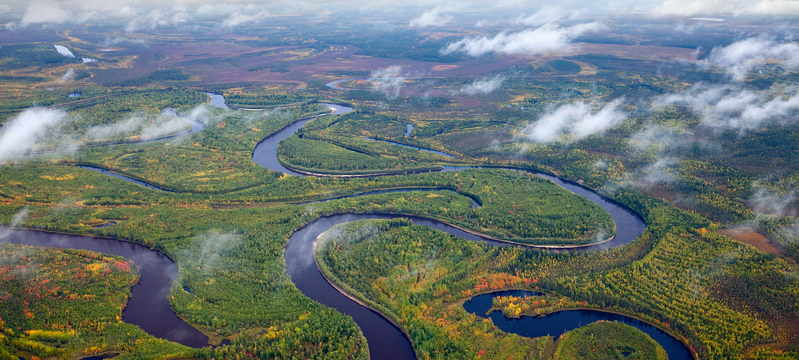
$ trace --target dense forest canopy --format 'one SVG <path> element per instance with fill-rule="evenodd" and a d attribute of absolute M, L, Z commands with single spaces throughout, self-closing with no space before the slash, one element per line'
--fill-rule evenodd
<path fill-rule="evenodd" d="M 799 161 L 799 45 L 792 35 L 799 25 L 795 1 L 572 3 L 555 6 L 464 3 L 460 9 L 443 3 L 407 4 L 326 1 L 298 4 L 180 1 L 159 2 L 25 2 L 0 4 L 0 267 L 0 359 L 77 358 L 96 355 L 132 359 L 195 358 L 368 359 L 375 343 L 359 318 L 304 291 L 291 273 L 298 262 L 320 271 L 318 286 L 331 284 L 355 306 L 372 308 L 408 344 L 410 357 L 422 359 L 663 359 L 668 348 L 640 330 L 617 322 L 584 323 L 560 336 L 528 337 L 499 329 L 489 314 L 469 313 L 463 305 L 477 296 L 513 289 L 536 295 L 495 297 L 490 308 L 505 317 L 533 317 L 578 309 L 617 314 L 658 329 L 697 359 L 794 359 L 799 357 Z M 137 242 L 174 261 L 174 276 L 156 297 L 207 345 L 197 348 L 157 337 L 125 319 L 125 308 L 147 264 L 98 252 L 7 244 L 12 228 L 98 237 L 121 247 Z M 298 258 L 292 256 L 292 238 L 315 231 L 323 235 Z M 613 241 L 633 227 L 638 231 L 621 245 Z M 351 214 L 361 219 L 322 228 Z"/>

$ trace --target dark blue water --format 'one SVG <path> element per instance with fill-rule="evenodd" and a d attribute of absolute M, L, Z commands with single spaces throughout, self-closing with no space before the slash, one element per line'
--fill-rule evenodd
<path fill-rule="evenodd" d="M 387 359 L 414 359 L 415 355 L 408 339 L 404 333 L 381 315 L 354 302 L 332 287 L 321 274 L 315 264 L 313 253 L 313 243 L 317 236 L 336 224 L 363 219 L 384 219 L 398 217 L 390 215 L 362 214 L 339 214 L 320 219 L 298 230 L 292 235 L 284 255 L 287 266 L 287 272 L 294 283 L 308 297 L 351 316 L 361 328 L 368 341 L 372 358 Z M 607 243 L 584 247 L 578 250 L 595 250 L 624 245 L 634 240 L 644 230 L 645 225 L 639 216 L 627 208 L 584 187 L 550 175 L 535 173 L 557 183 L 567 189 L 600 205 L 612 216 L 617 228 L 616 237 Z M 293 135 L 309 118 L 297 122 L 268 137 L 258 144 L 253 154 L 253 161 L 269 169 L 283 172 L 290 175 L 305 176 L 282 166 L 277 160 L 276 148 L 279 141 Z M 509 246 L 513 244 L 491 240 L 453 227 L 434 220 L 410 217 L 415 224 L 428 226 L 468 240 L 482 241 L 492 246 Z M 148 184 L 97 168 L 91 168 L 116 177 L 158 190 L 164 190 Z M 398 189 L 382 190 L 346 196 L 351 197 L 393 192 L 420 190 L 431 191 L 427 189 Z M 336 114 L 350 112 L 353 108 L 324 104 L 337 110 Z M 443 171 L 460 171 L 475 167 L 445 167 Z M 554 328 L 547 328 L 548 333 L 555 332 L 560 325 L 556 324 Z M 491 306 L 491 296 L 483 313 Z M 470 302 L 476 304 L 480 301 L 477 297 Z M 578 324 L 591 322 L 578 319 Z M 418 148 L 420 150 L 434 152 L 428 149 Z M 473 207 L 480 205 L 474 201 Z M 642 324 L 659 331 L 650 325 Z M 452 155 L 442 153 L 445 157 Z M 667 344 L 661 343 L 666 348 Z"/>
<path fill-rule="evenodd" d="M 627 316 L 595 310 L 582 310 L 565 310 L 542 316 L 523 316 L 519 318 L 508 318 L 500 311 L 495 311 L 487 316 L 501 330 L 527 337 L 538 337 L 550 335 L 556 339 L 566 332 L 597 321 L 614 321 L 623 323 L 634 327 L 649 335 L 665 349 L 670 360 L 693 360 L 694 358 L 689 348 L 680 341 L 659 328 L 642 321 Z M 499 296 L 540 296 L 542 293 L 517 290 L 512 290 L 479 295 L 464 303 L 463 307 L 468 312 L 481 317 L 486 317 L 486 313 L 493 305 L 493 298 Z"/>
<path fill-rule="evenodd" d="M 265 138 L 257 144 L 253 152 L 252 157 L 253 161 L 259 165 L 271 170 L 282 172 L 289 175 L 298 176 L 304 176 L 304 175 L 286 168 L 277 160 L 277 146 L 279 142 L 291 136 L 303 126 L 307 122 L 316 117 L 314 116 L 297 121 L 290 125 Z M 352 107 L 341 106 L 333 104 L 322 104 L 334 110 L 331 115 L 340 115 L 353 111 Z"/>
<path fill-rule="evenodd" d="M 186 323 L 172 311 L 168 298 L 172 285 L 178 275 L 178 268 L 170 258 L 159 252 L 139 244 L 112 239 L 51 233 L 30 230 L 0 229 L 0 243 L 88 250 L 108 254 L 120 256 L 132 261 L 138 266 L 140 277 L 138 283 L 131 288 L 131 297 L 123 312 L 123 321 L 136 325 L 149 334 L 153 336 L 196 348 L 207 346 L 208 338 L 199 331 Z"/>

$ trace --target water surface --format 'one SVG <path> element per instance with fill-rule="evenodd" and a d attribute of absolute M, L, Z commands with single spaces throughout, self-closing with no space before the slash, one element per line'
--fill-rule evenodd
<path fill-rule="evenodd" d="M 50 233 L 30 230 L 0 229 L 0 243 L 4 243 L 59 248 L 80 249 L 120 256 L 132 261 L 137 265 L 140 275 L 138 283 L 131 288 L 131 297 L 123 313 L 123 321 L 139 326 L 150 335 L 193 347 L 207 346 L 208 338 L 199 331 L 181 320 L 171 309 L 168 298 L 171 287 L 177 276 L 177 266 L 170 258 L 159 252 L 142 245 L 113 239 Z"/>
<path fill-rule="evenodd" d="M 550 335 L 556 339 L 564 333 L 597 321 L 614 321 L 623 323 L 634 327 L 649 335 L 665 349 L 670 360 L 694 360 L 691 350 L 680 341 L 659 328 L 640 320 L 623 315 L 595 310 L 565 310 L 542 316 L 523 316 L 519 318 L 508 318 L 499 310 L 491 312 L 487 317 L 486 313 L 493 305 L 493 298 L 499 296 L 540 296 L 542 293 L 517 290 L 512 290 L 479 295 L 464 303 L 463 307 L 468 312 L 484 318 L 490 318 L 497 327 L 506 332 L 528 337 L 538 337 Z"/>

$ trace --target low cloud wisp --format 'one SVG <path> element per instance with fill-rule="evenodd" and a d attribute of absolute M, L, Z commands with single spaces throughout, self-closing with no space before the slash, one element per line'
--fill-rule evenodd
<path fill-rule="evenodd" d="M 796 123 L 797 119 L 793 115 L 799 107 L 799 92 L 770 94 L 765 92 L 755 92 L 731 86 L 709 86 L 698 84 L 682 93 L 663 96 L 655 99 L 656 106 L 671 105 L 685 105 L 702 116 L 701 125 L 719 130 L 736 130 L 740 132 L 751 129 L 756 129 L 775 124 L 787 124 Z"/>
<path fill-rule="evenodd" d="M 759 181 L 752 182 L 753 193 L 748 200 L 749 204 L 756 213 L 761 214 L 766 214 L 780 216 L 796 216 L 797 214 L 795 206 L 797 201 L 796 190 L 791 190 L 786 193 L 782 194 L 765 186 Z"/>
<path fill-rule="evenodd" d="M 66 73 L 59 78 L 59 82 L 63 83 L 69 81 L 73 79 L 75 72 L 76 71 L 72 68 L 69 68 Z"/>
<path fill-rule="evenodd" d="M 600 108 L 598 105 L 581 102 L 564 105 L 554 109 L 550 109 L 537 121 L 527 126 L 522 132 L 527 139 L 539 143 L 547 143 L 555 141 L 564 133 L 570 134 L 572 140 L 578 140 L 593 134 L 600 134 L 612 127 L 618 125 L 627 118 L 627 114 L 621 109 L 622 99 L 617 99 Z"/>
<path fill-rule="evenodd" d="M 176 26 L 189 20 L 189 14 L 184 11 L 169 12 L 159 9 L 155 9 L 145 15 L 136 17 L 128 22 L 125 29 L 128 32 L 133 32 L 143 30 L 152 30 L 159 27 L 170 26 Z"/>
<path fill-rule="evenodd" d="M 0 135 L 0 162 L 8 161 L 17 155 L 37 151 L 42 146 L 41 139 L 47 137 L 48 133 L 57 128 L 65 117 L 64 111 L 44 108 L 34 108 L 24 111 L 15 118 L 9 121 L 2 129 L 2 135 Z"/>
<path fill-rule="evenodd" d="M 482 94 L 486 94 L 490 93 L 499 88 L 506 79 L 504 76 L 499 76 L 499 75 L 492 78 L 485 78 L 475 81 L 470 84 L 466 85 L 461 88 L 459 92 L 470 96 Z"/>
<path fill-rule="evenodd" d="M 738 80 L 744 80 L 751 71 L 768 60 L 778 60 L 782 66 L 788 69 L 795 69 L 799 67 L 799 45 L 792 43 L 781 43 L 774 40 L 761 37 L 757 37 L 739 41 L 725 47 L 715 48 L 711 51 L 707 59 L 699 64 L 707 67 L 714 65 L 719 65 L 724 67 L 733 79 Z"/>
<path fill-rule="evenodd" d="M 546 53 L 570 50 L 572 46 L 572 40 L 584 33 L 603 29 L 603 25 L 597 22 L 591 22 L 565 27 L 561 27 L 554 24 L 546 24 L 534 29 L 529 29 L 517 32 L 502 32 L 492 37 L 487 36 L 477 37 L 468 37 L 448 45 L 440 51 L 444 54 L 460 52 L 476 57 L 492 53 L 534 55 Z"/>
<path fill-rule="evenodd" d="M 253 23 L 257 23 L 269 17 L 270 13 L 266 10 L 262 10 L 254 14 L 250 14 L 244 13 L 240 11 L 236 11 L 224 20 L 222 21 L 221 26 L 230 28 L 245 24 Z"/>
<path fill-rule="evenodd" d="M 433 27 L 442 26 L 448 23 L 453 20 L 453 17 L 448 15 L 440 14 L 438 8 L 435 8 L 426 12 L 425 12 L 420 16 L 410 21 L 409 26 L 412 28 L 416 28 Z"/>
<path fill-rule="evenodd" d="M 403 75 L 402 67 L 398 65 L 394 65 L 386 68 L 376 70 L 372 72 L 370 77 L 368 80 L 373 84 L 372 86 L 373 90 L 382 92 L 383 93 L 390 97 L 395 97 L 399 95 L 400 91 L 406 80 L 406 79 Z"/>
<path fill-rule="evenodd" d="M 65 130 L 67 126 L 74 123 L 77 119 L 60 110 L 44 108 L 32 108 L 24 111 L 0 128 L 0 162 L 21 158 L 29 154 L 42 153 L 57 155 L 72 153 L 81 146 L 91 143 L 97 143 L 129 137 L 136 137 L 136 140 L 151 140 L 177 133 L 186 128 L 187 123 L 202 129 L 210 120 L 205 106 L 201 105 L 182 116 L 159 115 L 153 118 L 145 115 L 135 115 L 118 123 L 91 126 L 77 132 Z"/>

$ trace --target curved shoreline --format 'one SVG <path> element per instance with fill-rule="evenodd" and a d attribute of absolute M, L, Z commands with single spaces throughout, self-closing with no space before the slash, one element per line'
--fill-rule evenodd
<path fill-rule="evenodd" d="M 517 316 L 509 316 L 504 313 L 502 308 L 493 306 L 493 299 L 508 292 L 520 292 L 529 293 L 533 296 L 552 295 L 552 293 L 538 290 L 522 289 L 511 289 L 486 292 L 458 301 L 464 310 L 482 319 L 490 319 L 497 326 L 504 331 L 514 333 L 520 336 L 535 337 L 544 335 L 540 327 L 548 329 L 553 326 L 547 324 L 554 321 L 553 317 L 566 316 L 566 319 L 560 319 L 566 327 L 554 328 L 556 334 L 548 333 L 557 341 L 559 329 L 563 333 L 579 328 L 584 320 L 588 321 L 593 320 L 618 321 L 637 328 L 654 338 L 661 337 L 660 341 L 656 340 L 669 355 L 669 359 L 676 360 L 698 360 L 697 354 L 692 351 L 686 339 L 661 326 L 650 320 L 645 319 L 637 315 L 632 315 L 617 311 L 582 306 L 558 309 L 539 314 L 521 314 Z M 601 319 L 581 319 L 587 314 L 591 317 Z M 567 318 L 577 315 L 579 322 Z"/>
<path fill-rule="evenodd" d="M 617 315 L 628 317 L 647 324 L 665 333 L 681 342 L 686 348 L 690 349 L 690 345 L 687 340 L 687 339 L 671 330 L 664 328 L 656 324 L 649 320 L 643 318 L 638 315 L 625 313 L 613 310 L 602 309 L 586 307 L 578 307 L 574 308 L 566 308 L 536 315 L 534 316 L 543 316 L 552 315 L 564 311 L 585 310 Z M 692 352 L 693 359 L 698 360 L 696 354 Z"/>
<path fill-rule="evenodd" d="M 483 206 L 479 199 L 468 194 L 458 192 L 454 187 L 442 186 L 433 186 L 429 187 L 419 186 L 407 186 L 403 187 L 386 188 L 362 191 L 347 195 L 343 195 L 330 197 L 307 201 L 287 201 L 286 204 L 299 205 L 303 205 L 352 198 L 364 196 L 377 195 L 388 193 L 415 192 L 416 191 L 447 191 L 470 198 L 472 202 L 472 208 L 475 209 Z"/>
<path fill-rule="evenodd" d="M 118 173 L 111 169 L 99 166 L 93 165 L 89 165 L 82 163 L 76 163 L 71 166 L 76 166 L 80 168 L 95 171 L 104 174 L 136 184 L 144 187 L 149 189 L 161 191 L 169 193 L 176 193 L 176 191 L 168 189 L 162 188 L 144 180 L 135 178 L 133 176 L 125 175 Z"/>
<path fill-rule="evenodd" d="M 406 144 L 396 141 L 385 139 L 380 138 L 375 136 L 376 137 L 370 137 L 362 138 L 367 140 L 385 143 L 406 148 L 414 149 L 431 153 L 442 156 L 454 159 L 463 157 L 459 155 L 455 155 L 439 150 L 428 148 L 422 146 Z"/>
<path fill-rule="evenodd" d="M 617 229 L 614 236 L 597 243 L 576 245 L 537 245 L 517 243 L 512 241 L 499 239 L 437 219 L 414 214 L 410 217 L 424 220 L 457 230 L 486 242 L 493 246 L 522 246 L 552 251 L 578 251 L 597 250 L 612 246 L 620 246 L 634 241 L 646 229 L 642 217 L 627 207 L 584 186 L 556 176 L 527 169 L 510 166 L 487 166 L 494 168 L 522 171 L 545 178 L 573 193 L 587 198 L 607 211 L 613 219 Z M 296 244 L 298 238 L 311 228 L 316 228 L 323 218 L 320 218 L 296 230 L 292 235 L 284 251 L 284 258 L 290 278 L 301 291 L 310 298 L 351 316 L 351 305 L 344 304 L 334 305 L 329 298 L 332 294 L 315 296 L 312 289 L 308 289 L 306 276 L 294 276 L 298 271 L 293 265 L 294 247 L 301 246 Z M 458 171 L 481 166 L 456 167 L 443 167 L 439 170 L 387 172 L 364 174 L 325 174 L 291 168 L 277 158 L 277 143 L 275 141 L 272 161 L 278 164 L 279 168 L 267 168 L 277 171 L 288 170 L 283 172 L 291 175 L 325 177 L 361 178 L 440 171 Z M 310 250 L 315 272 L 319 278 L 337 294 L 356 306 L 371 312 L 376 311 L 373 307 L 337 286 L 326 277 L 320 269 L 313 250 L 315 243 Z M 384 344 L 389 340 L 374 336 L 363 327 L 374 325 L 356 319 L 356 323 L 360 326 L 364 335 L 373 338 L 372 342 L 367 341 L 370 347 L 370 356 L 376 350 L 372 348 L 375 339 L 381 342 L 381 357 L 396 356 L 382 348 L 390 344 Z M 380 218 L 401 216 L 406 217 L 410 214 L 387 213 L 381 216 L 363 214 L 357 215 L 348 213 L 332 215 L 326 219 L 334 223 L 340 218 Z M 640 227 L 630 224 L 623 224 L 633 226 L 622 228 L 622 224 L 617 218 L 620 212 L 624 212 L 632 216 L 629 220 L 640 223 Z M 380 318 L 394 329 L 399 325 L 383 313 L 377 312 Z M 623 230 L 631 230 L 633 234 L 626 234 L 628 238 L 621 239 L 618 233 Z M 402 342 L 410 343 L 410 337 L 400 328 L 404 338 Z M 398 358 L 416 358 L 411 346 L 412 355 L 401 356 Z M 292 134 L 276 134 L 272 136 L 286 138 Z M 619 244 L 611 245 L 614 240 L 619 240 Z M 253 161 L 261 164 L 254 156 Z M 619 211 L 610 211 L 609 208 L 614 208 Z M 474 238 L 465 237 L 470 241 Z M 263 141 L 257 145 L 262 146 Z M 588 194 L 593 195 L 589 199 Z"/>
<path fill-rule="evenodd" d="M 486 239 L 509 244 L 534 248 L 552 250 L 587 250 L 592 247 L 599 247 L 616 239 L 616 234 L 607 239 L 601 241 L 586 244 L 564 245 L 542 245 L 522 243 L 506 239 L 502 239 L 450 223 L 445 220 L 421 215 L 388 212 L 384 214 L 411 216 L 420 217 L 436 221 Z M 371 177 L 401 175 L 441 171 L 456 171 L 467 170 L 466 168 L 476 169 L 480 167 L 467 167 L 457 170 L 448 170 L 445 168 L 438 170 L 411 172 L 378 173 L 366 175 L 343 175 L 321 174 L 313 173 L 295 169 L 286 166 L 287 169 L 305 175 L 323 177 L 338 177 L 342 178 L 353 177 Z M 625 206 L 609 198 L 603 196 L 579 184 L 552 175 L 521 168 L 507 167 L 493 167 L 491 168 L 521 171 L 537 176 L 557 178 L 563 182 L 568 182 L 574 186 L 578 186 L 603 198 L 603 200 L 613 203 L 615 205 L 626 208 Z M 643 220 L 638 214 L 627 208 L 632 213 L 638 216 L 643 224 Z M 357 194 L 355 194 L 349 197 L 357 197 Z M 352 214 L 360 214 L 355 212 L 348 212 Z M 566 188 L 567 191 L 574 192 Z"/>
<path fill-rule="evenodd" d="M 483 241 L 501 243 L 501 246 L 524 246 L 552 250 L 572 250 L 587 249 L 593 247 L 597 247 L 602 248 L 602 246 L 611 242 L 618 236 L 619 228 L 617 224 L 617 233 L 612 237 L 601 242 L 589 244 L 560 246 L 556 245 L 539 245 L 524 244 L 495 238 L 478 232 L 447 223 L 438 219 L 423 216 L 398 213 L 388 213 L 371 216 L 367 214 L 360 214 L 354 215 L 345 213 L 343 214 L 337 214 L 327 218 L 333 221 L 347 217 L 366 218 L 413 217 L 429 222 L 439 224 L 445 227 L 449 227 L 478 238 Z M 298 170 L 291 169 L 287 167 L 284 168 L 300 176 L 305 175 L 324 177 L 339 177 L 346 178 L 386 176 L 405 174 L 412 174 L 439 171 L 459 171 L 468 168 L 480 167 L 479 165 L 460 168 L 451 167 L 447 168 L 400 172 L 390 172 L 367 174 L 335 175 L 333 174 L 320 174 Z M 314 255 L 313 260 L 316 270 L 328 285 L 332 286 L 337 295 L 343 296 L 358 306 L 374 313 L 380 318 L 385 320 L 402 333 L 406 342 L 410 343 L 410 336 L 392 320 L 369 306 L 365 306 L 353 296 L 343 291 L 338 287 L 332 284 L 320 271 Z M 641 221 L 641 216 L 628 208 L 583 186 L 565 179 L 559 178 L 553 175 L 541 173 L 526 169 L 503 166 L 485 166 L 483 167 L 500 168 L 515 170 L 524 171 L 534 175 L 538 175 L 562 185 L 549 177 L 557 179 L 563 183 L 578 186 L 585 191 L 593 194 L 614 205 L 635 215 L 638 220 Z M 287 264 L 287 271 L 291 279 L 295 284 L 307 297 L 327 305 L 327 301 L 311 295 L 302 289 L 297 280 L 291 275 L 292 269 L 289 264 L 292 259 L 287 256 L 292 245 L 292 242 L 295 236 L 308 230 L 311 226 L 319 223 L 322 217 L 309 223 L 297 229 L 293 232 L 284 252 L 284 260 Z M 279 137 L 283 135 L 282 132 L 295 126 L 300 123 L 294 131 L 298 130 L 309 120 L 323 116 L 334 115 L 339 111 L 335 111 L 329 114 L 317 115 L 304 118 L 293 121 L 271 135 L 261 140 L 253 151 L 252 156 L 254 161 L 261 145 L 271 139 L 277 139 L 275 147 L 280 140 Z M 365 331 L 363 322 L 355 321 L 361 328 L 365 337 L 368 332 L 370 336 L 375 334 Z M 329 306 L 346 313 L 339 307 L 328 305 Z M 640 235 L 640 232 L 631 239 L 628 242 L 632 241 Z M 416 357 L 411 347 L 412 357 Z M 279 163 L 275 152 L 275 161 Z M 567 188 L 567 190 L 574 193 L 575 192 Z M 351 107 L 347 112 L 352 111 Z M 596 201 L 589 199 L 589 201 L 596 202 Z M 498 245 L 491 244 L 493 247 Z M 264 165 L 255 161 L 260 165 Z"/>
<path fill-rule="evenodd" d="M 317 177 L 340 178 L 359 178 L 378 177 L 400 175 L 422 174 L 423 173 L 442 171 L 444 169 L 424 169 L 404 171 L 361 174 L 333 174 L 315 173 L 297 169 L 284 165 L 281 161 L 281 165 L 292 171 L 303 175 Z"/>
<path fill-rule="evenodd" d="M 320 273 L 329 284 L 344 296 L 364 307 L 374 312 L 393 324 L 395 328 L 403 333 L 410 340 L 410 336 L 396 321 L 382 313 L 380 310 L 369 304 L 364 300 L 356 296 L 351 294 L 343 289 L 326 275 L 326 272 L 322 270 L 316 257 L 317 253 L 316 252 L 318 243 L 318 239 L 321 235 L 321 233 L 313 244 L 314 256 L 316 266 Z"/>
<path fill-rule="evenodd" d="M 575 307 L 562 308 L 538 314 L 527 314 L 523 313 L 517 316 L 508 316 L 503 313 L 501 314 L 508 319 L 520 319 L 523 317 L 530 317 L 534 318 L 543 317 L 566 311 L 584 310 L 624 316 L 641 322 L 649 325 L 667 334 L 673 338 L 681 342 L 686 348 L 690 350 L 690 344 L 686 338 L 674 332 L 636 314 L 625 313 L 615 310 L 610 310 L 599 308 L 595 308 L 584 306 Z M 530 293 L 539 293 L 533 296 L 540 296 L 545 294 L 552 295 L 555 293 L 539 289 L 533 290 L 529 288 L 512 287 L 507 289 L 497 290 L 489 290 L 474 294 L 467 298 L 462 298 L 452 303 L 460 303 L 461 308 L 466 303 L 479 296 L 484 295 L 491 295 L 509 291 L 522 291 Z M 474 314 L 484 319 L 491 314 L 496 311 L 502 312 L 502 308 L 491 306 L 483 316 Z M 697 355 L 691 351 L 693 360 L 698 360 Z"/>
<path fill-rule="evenodd" d="M 170 256 L 160 251 L 130 240 L 91 235 L 78 235 L 43 229 L 22 229 L 2 226 L 0 230 L 5 233 L 0 238 L 0 243 L 66 249 L 85 250 L 119 256 L 135 263 L 139 271 L 139 279 L 131 288 L 131 295 L 123 309 L 122 320 L 130 324 L 137 325 L 149 335 L 175 342 L 194 348 L 208 346 L 208 337 L 179 317 L 171 308 L 168 295 L 179 274 L 179 267 Z"/>
<path fill-rule="evenodd" d="M 440 169 L 388 172 L 364 174 L 331 174 L 310 172 L 290 167 L 281 162 L 282 166 L 291 171 L 306 176 L 337 178 L 354 178 L 377 177 L 399 175 L 417 174 L 433 172 L 444 172 L 486 168 L 522 171 L 532 175 L 539 176 L 554 182 L 568 191 L 576 194 L 573 190 L 566 188 L 563 184 L 573 186 L 597 196 L 603 200 L 616 206 L 625 209 L 642 223 L 645 223 L 642 216 L 626 206 L 613 199 L 598 193 L 584 185 L 578 183 L 555 175 L 521 167 L 509 166 L 485 165 L 453 166 L 440 166 Z M 596 245 L 608 242 L 616 236 L 599 242 L 582 245 L 585 246 Z M 578 194 L 577 195 L 585 197 L 584 195 Z M 596 203 L 595 201 L 588 199 L 590 201 Z M 377 188 L 375 191 L 382 190 Z"/>
<path fill-rule="evenodd" d="M 415 214 L 390 212 L 378 213 L 365 213 L 349 212 L 346 214 L 369 215 L 384 215 L 382 214 L 393 216 L 418 218 L 436 222 L 465 232 L 471 234 L 484 240 L 502 243 L 508 246 L 516 246 L 547 250 L 579 250 L 602 245 L 614 240 L 616 236 L 614 236 L 602 241 L 588 244 L 570 245 L 539 245 L 522 243 L 504 239 L 500 239 L 483 233 L 450 223 L 444 220 L 428 216 Z"/>

